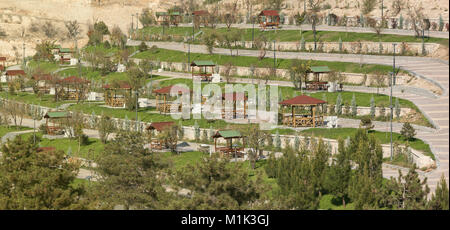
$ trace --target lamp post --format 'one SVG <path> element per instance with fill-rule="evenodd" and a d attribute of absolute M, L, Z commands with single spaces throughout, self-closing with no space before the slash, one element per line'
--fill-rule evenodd
<path fill-rule="evenodd" d="M 134 28 L 134 23 L 133 25 L 134 19 L 134 14 L 131 14 L 132 18 L 131 25 L 131 34 L 133 32 Z"/>
<path fill-rule="evenodd" d="M 252 16 L 252 49 L 254 46 L 254 24 L 255 18 L 256 17 Z"/>
<path fill-rule="evenodd" d="M 393 47 L 394 54 L 393 63 L 393 71 L 391 75 L 390 86 L 390 106 L 389 104 L 390 112 L 390 144 L 391 154 L 390 159 L 392 163 L 393 157 L 393 127 L 392 122 L 393 114 L 392 95 L 393 87 L 395 76 L 395 48 L 396 44 L 394 42 Z"/>
<path fill-rule="evenodd" d="M 190 39 L 188 39 L 188 71 L 190 71 Z"/>
<path fill-rule="evenodd" d="M 136 13 L 136 32 L 138 29 L 139 17 L 139 13 Z"/>
<path fill-rule="evenodd" d="M 384 7 L 383 0 L 381 0 L 381 19 L 383 23 L 383 15 L 384 17 L 383 13 Z"/>
<path fill-rule="evenodd" d="M 25 44 L 23 41 L 23 63 L 24 67 L 23 67 L 24 69 L 26 65 L 25 56 Z"/>
<path fill-rule="evenodd" d="M 274 59 L 274 70 L 276 67 L 276 55 L 275 44 L 275 40 L 273 40 L 273 45 Z"/>

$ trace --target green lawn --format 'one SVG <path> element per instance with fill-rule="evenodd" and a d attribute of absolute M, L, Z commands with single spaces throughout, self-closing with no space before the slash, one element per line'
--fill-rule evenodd
<path fill-rule="evenodd" d="M 37 136 L 41 138 L 39 145 L 42 147 L 54 147 L 58 150 L 62 150 L 68 155 L 70 150 L 70 155 L 75 157 L 79 157 L 87 159 L 91 159 L 95 161 L 103 152 L 104 148 L 104 144 L 98 139 L 93 138 L 89 138 L 89 143 L 86 145 L 81 145 L 79 150 L 79 145 L 77 140 L 68 138 L 58 139 L 51 140 L 51 139 L 42 138 L 42 134 L 38 132 Z M 21 135 L 25 138 L 33 137 L 33 133 L 29 133 Z"/>
<path fill-rule="evenodd" d="M 267 57 L 260 61 L 258 57 L 236 56 L 212 54 L 190 53 L 190 60 L 210 60 L 219 65 L 224 65 L 231 62 L 235 66 L 241 66 L 248 67 L 252 65 L 256 67 L 273 67 L 273 58 Z M 318 61 L 312 60 L 310 65 L 317 66 L 327 66 L 332 70 L 340 72 L 357 73 L 372 73 L 378 71 L 386 74 L 392 70 L 391 66 L 367 64 L 363 64 L 361 68 L 358 63 L 342 62 L 336 62 Z M 149 59 L 153 61 L 180 62 L 187 62 L 188 58 L 188 53 L 186 52 L 159 48 L 154 51 L 146 51 L 138 53 L 133 58 L 142 59 Z M 284 69 L 288 69 L 292 61 L 291 59 L 283 59 L 277 58 L 277 68 Z"/>
<path fill-rule="evenodd" d="M 334 139 L 345 138 L 353 136 L 356 134 L 357 130 L 356 128 L 335 128 L 331 129 L 323 128 L 310 128 L 312 129 L 302 130 L 300 133 L 304 135 Z M 428 144 L 425 143 L 421 140 L 416 138 L 408 142 L 411 148 L 421 151 L 426 155 L 434 159 L 434 157 Z M 386 144 L 390 143 L 390 133 L 388 132 L 371 131 L 369 134 L 375 136 L 379 140 L 381 144 Z M 393 133 L 393 141 L 402 144 L 406 144 L 405 137 L 398 133 Z"/>
<path fill-rule="evenodd" d="M 33 68 L 38 68 L 45 72 L 50 73 L 60 68 L 61 68 L 59 64 L 55 62 L 38 61 L 32 60 L 28 62 L 28 67 Z"/>
<path fill-rule="evenodd" d="M 374 33 L 339 32 L 333 31 L 317 31 L 317 40 L 324 42 L 338 42 L 340 37 L 343 42 L 367 41 L 380 42 L 422 42 L 422 39 L 414 36 L 383 34 L 379 36 Z M 255 25 L 254 36 L 256 38 L 262 34 L 270 41 L 275 40 L 279 42 L 289 42 L 300 41 L 302 34 L 306 42 L 314 42 L 314 36 L 312 31 L 303 31 L 301 35 L 299 30 L 279 30 L 261 31 L 256 23 Z M 238 30 L 242 36 L 242 40 L 248 41 L 252 41 L 252 29 L 224 28 L 213 29 L 221 35 Z M 164 35 L 192 36 L 192 27 L 172 27 L 168 28 L 164 28 Z M 163 30 L 161 26 L 153 26 L 138 30 L 138 34 L 142 32 L 144 34 L 162 34 Z M 448 47 L 448 39 L 438 38 L 425 38 L 425 42 L 429 42 L 447 44 Z M 206 33 L 212 30 L 211 28 L 200 28 L 199 30 L 195 29 L 194 34 L 201 30 Z M 201 35 L 196 38 L 198 42 L 201 38 Z"/>
<path fill-rule="evenodd" d="M 43 95 L 41 98 L 34 94 L 32 94 L 25 92 L 21 92 L 14 94 L 10 94 L 12 93 L 2 91 L 1 93 L 0 91 L 0 97 L 5 98 L 11 99 L 29 104 L 40 105 L 46 107 L 55 108 L 63 104 L 69 103 L 75 101 L 61 101 L 55 102 L 54 99 L 54 95 Z"/>

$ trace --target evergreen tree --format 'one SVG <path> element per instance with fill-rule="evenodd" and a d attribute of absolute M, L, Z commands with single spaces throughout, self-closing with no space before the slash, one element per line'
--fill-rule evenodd
<path fill-rule="evenodd" d="M 354 93 L 352 97 L 351 104 L 352 116 L 355 117 L 357 116 L 357 107 L 355 95 Z"/>
<path fill-rule="evenodd" d="M 79 165 L 68 162 L 65 158 L 65 154 L 61 151 L 46 151 L 38 152 L 38 146 L 34 144 L 32 138 L 25 140 L 19 136 L 12 141 L 9 141 L 1 147 L 2 154 L 0 160 L 0 209 L 26 210 L 65 209 L 85 209 L 86 205 L 82 198 L 84 194 L 84 187 L 75 187 L 71 185 L 75 179 L 79 169 Z"/>
<path fill-rule="evenodd" d="M 279 132 L 277 129 L 275 140 L 275 147 L 278 149 L 282 148 L 281 147 L 281 141 L 279 133 Z"/>
<path fill-rule="evenodd" d="M 194 124 L 195 136 L 195 140 L 197 143 L 200 139 L 200 130 L 199 126 L 197 122 L 197 119 Z"/>
<path fill-rule="evenodd" d="M 158 177 L 160 171 L 168 166 L 163 162 L 158 154 L 152 154 L 148 148 L 144 148 L 145 141 L 143 136 L 137 132 L 119 132 L 113 141 L 109 142 L 105 147 L 104 152 L 97 161 L 98 166 L 96 171 L 98 172 L 100 180 L 95 185 L 92 195 L 96 198 L 92 201 L 97 207 L 111 209 L 117 205 L 121 205 L 126 209 L 158 209 L 165 208 L 171 194 L 166 192 L 162 186 L 161 176 Z M 169 199 L 176 199 L 172 197 Z"/>
<path fill-rule="evenodd" d="M 262 179 L 259 175 L 255 181 L 250 178 L 248 173 L 240 163 L 230 165 L 229 161 L 220 159 L 216 154 L 210 157 L 204 157 L 201 162 L 195 164 L 190 164 L 176 173 L 175 179 L 173 181 L 177 189 L 188 189 L 189 193 L 188 197 L 182 197 L 180 201 L 171 203 L 171 208 L 178 209 L 186 209 L 190 210 L 197 209 L 203 210 L 212 209 L 249 209 L 260 197 L 265 188 L 261 186 L 262 184 Z"/>
<path fill-rule="evenodd" d="M 300 140 L 298 135 L 296 135 L 294 141 L 294 150 L 299 150 L 300 148 Z"/>
<path fill-rule="evenodd" d="M 399 29 L 403 29 L 404 19 L 402 15 L 400 15 L 399 22 L 399 26 L 398 27 Z"/>
<path fill-rule="evenodd" d="M 437 185 L 435 192 L 432 196 L 432 197 L 428 204 L 429 209 L 436 210 L 449 210 L 449 189 L 446 182 L 444 174 L 442 174 L 441 178 Z"/>
<path fill-rule="evenodd" d="M 341 115 L 342 113 L 342 98 L 341 94 L 338 94 L 338 96 L 336 102 L 336 111 L 337 115 Z"/>
<path fill-rule="evenodd" d="M 338 143 L 338 153 L 336 154 L 331 167 L 328 180 L 330 193 L 331 192 L 337 197 L 341 199 L 344 207 L 347 205 L 345 201 L 348 197 L 349 185 L 351 177 L 351 167 L 349 154 L 345 147 L 344 140 L 339 138 Z"/>
<path fill-rule="evenodd" d="M 373 118 L 375 117 L 375 103 L 373 95 L 372 96 L 370 100 L 370 117 Z"/>
<path fill-rule="evenodd" d="M 403 125 L 400 133 L 405 137 L 407 141 L 413 140 L 416 134 L 416 132 L 413 126 L 408 122 L 404 123 Z"/>
<path fill-rule="evenodd" d="M 301 51 L 305 51 L 306 49 L 305 44 L 305 40 L 303 36 L 301 38 L 300 44 L 301 42 Z"/>
<path fill-rule="evenodd" d="M 341 37 L 339 37 L 339 52 L 343 52 L 343 46 Z"/>
<path fill-rule="evenodd" d="M 184 136 L 184 129 L 182 125 L 182 121 L 180 120 L 178 124 L 178 130 L 179 128 L 178 133 L 178 138 L 179 140 L 183 140 Z"/>
<path fill-rule="evenodd" d="M 395 209 L 416 210 L 421 209 L 425 209 L 427 204 L 427 195 L 430 191 L 427 185 L 427 178 L 421 181 L 417 172 L 416 171 L 416 166 L 415 163 L 404 177 L 402 173 L 399 169 L 399 177 L 396 179 L 392 177 L 387 186 L 390 192 L 388 199 L 390 205 Z"/>

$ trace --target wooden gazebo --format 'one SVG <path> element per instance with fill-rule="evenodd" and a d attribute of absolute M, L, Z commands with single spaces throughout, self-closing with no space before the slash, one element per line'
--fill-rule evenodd
<path fill-rule="evenodd" d="M 181 21 L 181 16 L 180 12 L 157 12 L 155 13 L 156 17 L 156 21 L 160 24 L 158 25 L 173 25 L 178 26 L 178 25 Z"/>
<path fill-rule="evenodd" d="M 260 23 L 260 27 L 264 29 L 266 29 L 266 27 L 274 27 L 278 28 L 279 26 L 280 20 L 280 16 L 277 10 L 262 10 L 258 16 L 258 18 Z"/>
<path fill-rule="evenodd" d="M 90 81 L 76 76 L 71 76 L 60 80 L 60 84 L 64 87 L 64 99 L 67 100 L 75 100 L 84 99 L 86 96 L 87 91 L 88 93 L 88 89 L 90 82 Z"/>
<path fill-rule="evenodd" d="M 209 60 L 205 60 L 207 61 L 194 61 L 190 64 L 192 71 L 192 79 L 194 79 L 194 75 L 196 76 L 200 76 L 202 80 L 202 81 L 206 81 L 210 82 L 211 80 L 212 74 L 214 71 L 215 63 Z M 194 69 L 194 67 L 198 67 L 199 68 L 199 72 L 195 72 Z M 211 67 L 211 71 L 210 74 L 207 70 L 207 67 Z"/>
<path fill-rule="evenodd" d="M 57 79 L 50 74 L 35 74 L 37 75 L 33 75 L 32 77 L 36 82 L 37 91 L 41 92 L 45 94 L 51 93 L 50 92 L 50 87 L 51 89 L 53 82 Z"/>
<path fill-rule="evenodd" d="M 234 154 L 239 156 L 243 156 L 244 152 L 245 144 L 245 138 L 239 131 L 235 130 L 218 130 L 213 136 L 214 140 L 215 152 L 219 152 L 221 155 L 225 154 L 229 155 L 230 154 Z M 226 146 L 224 147 L 217 147 L 217 139 L 220 138 L 224 138 L 226 141 Z M 233 139 L 242 139 L 242 146 L 239 146 L 235 144 L 233 146 Z"/>
<path fill-rule="evenodd" d="M 170 122 L 152 122 L 148 127 L 147 125 L 146 129 L 150 135 L 150 148 L 161 149 L 165 143 L 164 143 L 156 138 L 153 137 L 152 132 L 155 130 L 159 133 L 163 131 L 165 129 L 173 127 L 176 124 L 172 121 Z"/>
<path fill-rule="evenodd" d="M 57 111 L 53 112 L 47 112 L 44 117 L 46 120 L 46 128 L 47 134 L 51 135 L 62 134 L 63 126 L 63 120 L 66 119 L 70 118 L 70 113 L 65 111 Z M 49 123 L 50 122 L 54 125 L 50 125 Z"/>
<path fill-rule="evenodd" d="M 105 103 L 107 106 L 116 107 L 124 107 L 125 105 L 125 98 L 127 95 L 131 97 L 132 95 L 132 89 L 130 85 L 126 82 L 119 82 L 115 84 L 108 84 L 103 86 L 104 89 L 104 93 Z"/>
<path fill-rule="evenodd" d="M 204 26 L 207 27 L 209 22 L 208 23 L 209 12 L 205 10 L 200 10 L 192 12 L 193 20 L 194 25 L 197 24 L 200 26 L 203 23 Z"/>
<path fill-rule="evenodd" d="M 291 115 L 286 116 L 285 117 L 283 113 L 283 125 L 294 127 L 314 127 L 323 125 L 323 116 L 320 111 L 317 111 L 318 106 L 325 104 L 328 102 L 305 95 L 301 95 L 281 102 L 279 104 L 285 107 L 291 107 Z"/>
<path fill-rule="evenodd" d="M 69 60 L 72 58 L 72 54 L 76 52 L 72 49 L 68 48 L 60 48 L 58 53 L 60 57 L 60 63 L 63 64 L 71 61 Z"/>
<path fill-rule="evenodd" d="M 313 66 L 311 67 L 310 68 L 310 73 L 313 73 L 314 77 L 314 80 L 312 81 L 307 81 L 307 79 L 305 79 L 306 89 L 309 90 L 327 90 L 328 88 L 328 82 L 322 81 L 320 81 L 320 74 L 332 72 L 331 71 L 328 67 L 329 66 Z"/>
<path fill-rule="evenodd" d="M 153 91 L 156 95 L 156 109 L 162 113 L 170 113 L 172 105 L 173 106 L 178 106 L 177 112 L 178 110 L 178 112 L 182 111 L 182 104 L 176 105 L 169 101 L 168 100 L 170 96 L 170 91 L 177 92 L 179 96 L 183 93 L 190 93 L 190 89 L 188 88 L 182 87 L 175 85 L 170 85 L 172 86 L 167 86 Z"/>
<path fill-rule="evenodd" d="M 244 119 L 247 115 L 248 97 L 243 93 L 233 92 L 235 93 L 223 93 L 222 96 L 222 102 L 223 106 L 222 113 L 222 118 L 225 118 L 225 108 L 224 108 L 226 100 L 232 100 L 233 106 L 232 115 L 233 113 L 233 119 L 237 117 L 237 112 L 238 114 L 237 107 L 237 103 L 244 103 L 243 110 Z"/>
<path fill-rule="evenodd" d="M 6 78 L 6 79 L 8 82 L 12 81 L 21 77 L 23 78 L 27 75 L 26 74 L 24 70 L 7 70 L 5 74 Z"/>

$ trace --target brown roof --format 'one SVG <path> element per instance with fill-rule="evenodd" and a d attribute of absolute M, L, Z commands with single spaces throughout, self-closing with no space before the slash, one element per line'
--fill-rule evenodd
<path fill-rule="evenodd" d="M 67 77 L 59 81 L 62 83 L 71 84 L 83 84 L 90 83 L 90 81 L 88 80 L 86 80 L 82 78 L 80 78 L 76 76 L 69 76 L 71 77 Z"/>
<path fill-rule="evenodd" d="M 198 10 L 200 11 L 195 11 L 191 14 L 196 15 L 205 15 L 209 14 L 208 11 L 204 10 Z"/>
<path fill-rule="evenodd" d="M 6 61 L 6 57 L 0 57 L 0 61 Z"/>
<path fill-rule="evenodd" d="M 35 74 L 37 75 L 33 75 L 32 77 L 34 80 L 38 80 L 49 81 L 53 80 L 53 76 L 50 74 Z"/>
<path fill-rule="evenodd" d="M 264 10 L 258 15 L 263 16 L 279 16 L 278 11 L 276 10 Z"/>
<path fill-rule="evenodd" d="M 47 152 L 54 151 L 57 149 L 54 147 L 39 147 L 38 149 L 37 147 L 37 152 Z"/>
<path fill-rule="evenodd" d="M 25 75 L 27 74 L 23 71 L 25 70 L 7 70 L 6 73 L 6 75 L 11 76 Z"/>
<path fill-rule="evenodd" d="M 279 103 L 279 104 L 284 105 L 311 105 L 324 104 L 328 102 L 318 99 L 309 96 L 303 95 L 301 95 L 290 99 L 285 100 Z"/>
<path fill-rule="evenodd" d="M 244 100 L 248 100 L 248 97 L 244 94 L 246 93 L 241 92 L 239 93 L 236 92 L 232 93 L 223 93 L 222 96 L 222 100 L 226 100 L 227 96 L 228 98 L 232 97 L 233 99 L 231 100 L 236 101 L 237 99 L 241 100 L 241 98 L 244 98 Z"/>
<path fill-rule="evenodd" d="M 183 93 L 190 92 L 189 88 L 182 87 L 174 85 L 170 85 L 172 86 L 168 86 L 158 89 L 157 89 L 152 92 L 159 94 L 169 94 L 172 90 L 176 92 Z"/>
<path fill-rule="evenodd" d="M 102 87 L 105 89 L 131 89 L 131 85 L 130 87 L 129 83 L 122 81 L 124 82 L 119 82 L 118 85 L 119 83 L 119 87 L 114 86 L 116 85 L 111 84 L 107 84 Z"/>
<path fill-rule="evenodd" d="M 4 66 L 2 65 L 0 65 L 0 70 L 3 71 L 4 70 Z"/>
<path fill-rule="evenodd" d="M 154 122 L 149 125 L 146 129 L 148 130 L 153 129 L 155 129 L 160 132 L 160 130 L 161 132 L 164 128 L 173 126 L 175 124 L 172 120 L 171 122 Z"/>

